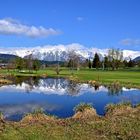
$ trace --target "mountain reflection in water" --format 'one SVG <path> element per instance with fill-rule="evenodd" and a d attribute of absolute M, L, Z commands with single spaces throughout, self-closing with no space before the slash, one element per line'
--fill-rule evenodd
<path fill-rule="evenodd" d="M 9 88 L 9 87 L 14 89 L 21 90 L 25 90 L 25 93 L 29 93 L 35 91 L 39 93 L 50 94 L 52 93 L 60 95 L 66 94 L 74 96 L 75 95 L 81 94 L 82 91 L 88 90 L 92 90 L 92 92 L 97 91 L 95 92 L 102 91 L 108 92 L 109 95 L 117 94 L 121 94 L 122 90 L 122 87 L 109 87 L 109 88 L 102 86 L 94 86 L 87 84 L 83 84 L 67 80 L 68 79 L 60 78 L 40 78 L 42 79 L 35 77 L 16 77 L 16 79 L 14 81 L 15 84 L 7 86 L 3 86 L 2 88 Z M 50 93 L 47 93 L 48 92 Z"/>
<path fill-rule="evenodd" d="M 78 83 L 70 81 L 66 79 L 60 78 L 52 78 L 22 77 L 16 77 L 11 80 L 13 80 L 13 84 L 11 85 L 7 85 L 0 87 L 0 110 L 4 115 L 6 119 L 11 120 L 19 120 L 26 114 L 35 110 L 39 108 L 41 108 L 46 112 L 50 114 L 59 116 L 60 117 L 67 117 L 72 116 L 74 112 L 73 111 L 74 106 L 75 106 L 81 102 L 83 102 L 92 103 L 98 114 L 103 115 L 104 115 L 104 107 L 109 103 L 117 103 L 121 101 L 129 101 L 133 104 L 135 104 L 140 103 L 140 97 L 139 90 L 135 89 L 127 89 L 123 87 L 109 87 L 109 88 L 102 86 L 98 87 L 94 87 L 88 84 Z"/>

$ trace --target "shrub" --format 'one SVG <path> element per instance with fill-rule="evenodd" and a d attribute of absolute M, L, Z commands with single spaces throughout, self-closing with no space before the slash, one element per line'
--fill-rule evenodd
<path fill-rule="evenodd" d="M 107 112 L 111 112 L 113 109 L 118 108 L 125 106 L 131 106 L 131 104 L 128 100 L 128 102 L 123 102 L 116 104 L 112 104 L 114 103 L 108 104 L 105 108 L 106 113 Z"/>
<path fill-rule="evenodd" d="M 33 114 L 43 114 L 44 112 L 43 108 L 39 108 L 35 109 L 32 113 Z"/>
<path fill-rule="evenodd" d="M 0 118 L 3 118 L 3 114 L 4 113 L 0 112 Z"/>
<path fill-rule="evenodd" d="M 140 103 L 136 105 L 136 107 L 140 107 Z"/>
<path fill-rule="evenodd" d="M 74 111 L 75 113 L 80 112 L 82 112 L 86 109 L 91 109 L 92 108 L 92 104 L 90 103 L 82 103 L 78 104 L 78 105 L 74 107 Z"/>

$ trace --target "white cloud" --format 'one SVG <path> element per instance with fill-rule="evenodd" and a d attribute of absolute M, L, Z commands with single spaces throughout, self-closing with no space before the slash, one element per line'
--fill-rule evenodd
<path fill-rule="evenodd" d="M 56 35 L 60 33 L 60 31 L 58 31 L 52 28 L 49 28 L 47 29 L 41 26 L 38 27 L 34 26 L 30 26 L 23 24 L 16 20 L 9 18 L 7 19 L 1 19 L 0 22 L 0 34 L 5 35 L 22 35 L 35 38 L 36 37 L 47 37 L 51 35 Z"/>
<path fill-rule="evenodd" d="M 140 39 L 133 39 L 127 38 L 129 39 L 124 39 L 120 41 L 120 44 L 124 46 L 140 46 Z"/>

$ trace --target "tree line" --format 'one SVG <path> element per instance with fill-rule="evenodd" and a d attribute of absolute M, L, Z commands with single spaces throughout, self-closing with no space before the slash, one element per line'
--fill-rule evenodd
<path fill-rule="evenodd" d="M 109 49 L 107 54 L 106 54 L 103 58 L 100 54 L 96 53 L 95 54 L 93 58 L 94 59 L 90 59 L 90 58 L 83 61 L 84 60 L 80 60 L 80 56 L 78 54 L 77 55 L 75 51 L 71 51 L 69 57 L 67 66 L 71 68 L 69 69 L 79 69 L 80 65 L 82 67 L 88 67 L 90 69 L 94 68 L 98 70 L 98 69 L 109 70 L 116 70 L 120 68 L 131 67 L 133 67 L 137 65 L 140 66 L 140 62 L 138 63 L 134 62 L 131 58 L 129 60 L 125 60 L 123 56 L 123 51 L 119 49 Z"/>
<path fill-rule="evenodd" d="M 26 58 L 22 58 L 18 57 L 17 58 L 12 60 L 8 63 L 7 67 L 8 71 L 10 69 L 17 69 L 19 71 L 25 70 L 29 70 L 30 73 L 32 70 L 38 71 L 40 69 L 41 65 L 40 61 L 37 59 L 33 59 L 32 55 L 30 55 Z"/>
<path fill-rule="evenodd" d="M 58 60 L 58 64 L 52 65 L 50 66 L 56 68 L 54 69 L 58 75 L 61 70 L 60 66 L 61 67 L 68 67 L 73 74 L 74 70 L 79 70 L 80 68 L 80 67 L 92 69 L 93 68 L 99 70 L 97 69 L 108 70 L 116 70 L 120 68 L 131 67 L 133 67 L 137 65 L 140 67 L 140 62 L 134 62 L 130 57 L 129 61 L 124 59 L 122 50 L 118 49 L 109 49 L 107 54 L 103 57 L 101 54 L 97 53 L 96 52 L 91 60 L 91 58 L 87 59 L 86 60 L 79 55 L 76 51 L 72 50 L 69 51 L 67 57 L 67 61 L 62 64 L 61 65 Z M 37 59 L 33 58 L 32 54 L 31 53 L 28 57 L 24 58 L 17 57 L 17 58 L 8 62 L 7 69 L 16 69 L 19 71 L 25 70 L 29 70 L 29 72 L 34 71 L 32 70 L 38 71 L 42 66 L 41 61 Z"/>

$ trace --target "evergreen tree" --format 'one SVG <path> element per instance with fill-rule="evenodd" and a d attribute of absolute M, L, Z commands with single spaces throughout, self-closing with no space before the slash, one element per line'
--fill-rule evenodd
<path fill-rule="evenodd" d="M 93 62 L 92 67 L 98 69 L 100 66 L 100 59 L 98 54 L 96 52 L 93 60 Z"/>
<path fill-rule="evenodd" d="M 124 69 L 126 67 L 128 67 L 128 63 L 125 59 L 123 62 Z"/>
<path fill-rule="evenodd" d="M 128 67 L 134 67 L 135 64 L 134 61 L 132 61 L 131 57 L 128 63 Z"/>

